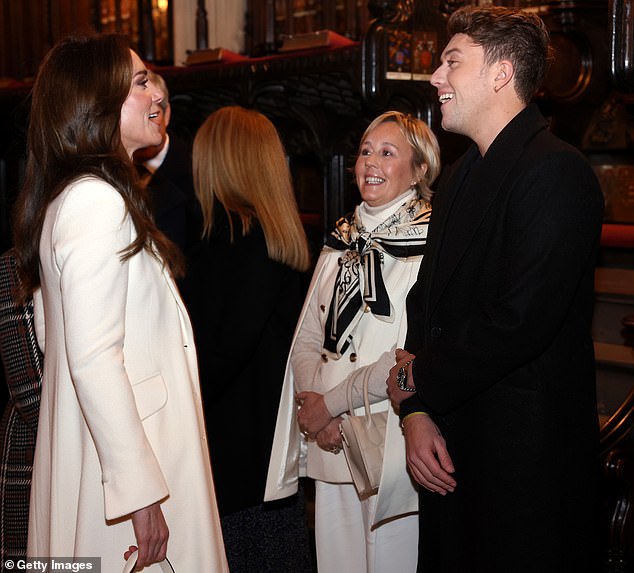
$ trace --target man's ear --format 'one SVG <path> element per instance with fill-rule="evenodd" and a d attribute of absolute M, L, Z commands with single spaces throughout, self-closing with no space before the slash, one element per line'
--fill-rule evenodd
<path fill-rule="evenodd" d="M 494 89 L 496 93 L 500 91 L 503 87 L 510 83 L 513 78 L 514 74 L 514 68 L 512 62 L 509 60 L 500 60 L 495 66 Z"/>

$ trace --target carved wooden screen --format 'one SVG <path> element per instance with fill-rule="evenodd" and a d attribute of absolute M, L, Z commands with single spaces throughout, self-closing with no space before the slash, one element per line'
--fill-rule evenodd
<path fill-rule="evenodd" d="M 367 6 L 369 0 L 248 0 L 247 17 L 246 49 L 249 54 L 256 56 L 275 52 L 280 45 L 284 36 L 308 33 L 326 29 L 334 31 L 353 40 L 360 40 L 367 27 L 369 18 Z"/>

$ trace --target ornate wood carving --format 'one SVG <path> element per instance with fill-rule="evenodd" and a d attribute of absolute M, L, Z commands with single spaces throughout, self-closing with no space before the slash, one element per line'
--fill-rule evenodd
<path fill-rule="evenodd" d="M 610 72 L 616 88 L 629 92 L 634 91 L 634 2 L 630 0 L 611 0 L 609 5 L 610 45 Z"/>
<path fill-rule="evenodd" d="M 255 57 L 276 53 L 282 43 L 282 36 L 308 33 L 327 29 L 354 40 L 360 40 L 367 27 L 367 0 L 249 0 L 246 17 L 246 53 Z"/>
<path fill-rule="evenodd" d="M 603 465 L 604 487 L 606 506 L 602 522 L 603 527 L 602 532 L 607 542 L 606 555 L 604 563 L 604 573 L 630 573 L 634 567 L 634 444 L 631 437 L 618 448 L 611 450 L 606 457 Z"/>
<path fill-rule="evenodd" d="M 197 49 L 203 49 L 208 48 L 208 26 L 207 13 L 204 0 L 198 0 L 196 14 L 196 45 Z"/>

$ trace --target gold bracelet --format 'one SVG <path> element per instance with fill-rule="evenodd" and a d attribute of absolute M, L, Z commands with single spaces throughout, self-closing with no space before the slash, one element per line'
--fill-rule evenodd
<path fill-rule="evenodd" d="M 416 411 L 418 412 L 413 412 L 405 416 L 400 422 L 400 426 L 404 429 L 404 425 L 407 419 L 408 419 L 414 416 L 421 415 L 429 416 L 429 412 L 420 411 Z"/>

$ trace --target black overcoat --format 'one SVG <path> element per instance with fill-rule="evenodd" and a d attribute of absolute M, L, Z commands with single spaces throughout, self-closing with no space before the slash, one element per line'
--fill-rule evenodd
<path fill-rule="evenodd" d="M 431 414 L 445 438 L 455 466 L 456 491 L 444 497 L 421 490 L 420 568 L 424 572 L 548 573 L 597 571 L 594 560 L 598 463 L 598 425 L 591 321 L 593 306 L 593 277 L 602 221 L 603 198 L 592 168 L 577 150 L 553 136 L 536 106 L 531 105 L 516 116 L 498 136 L 483 158 L 475 146 L 444 174 L 436 195 L 426 255 L 418 279 L 408 297 L 408 336 L 406 347 L 417 356 L 413 369 L 418 395 L 402 404 L 402 414 L 421 406 Z"/>
<path fill-rule="evenodd" d="M 308 276 L 269 258 L 263 231 L 256 220 L 247 236 L 243 234 L 239 217 L 233 217 L 234 236 L 231 242 L 228 219 L 222 206 L 217 203 L 212 236 L 192 249 L 189 269 L 183 285 L 183 296 L 192 320 L 198 353 L 202 396 L 218 505 L 221 517 L 262 503 L 265 483 L 286 363 L 294 331 L 304 299 Z"/>

